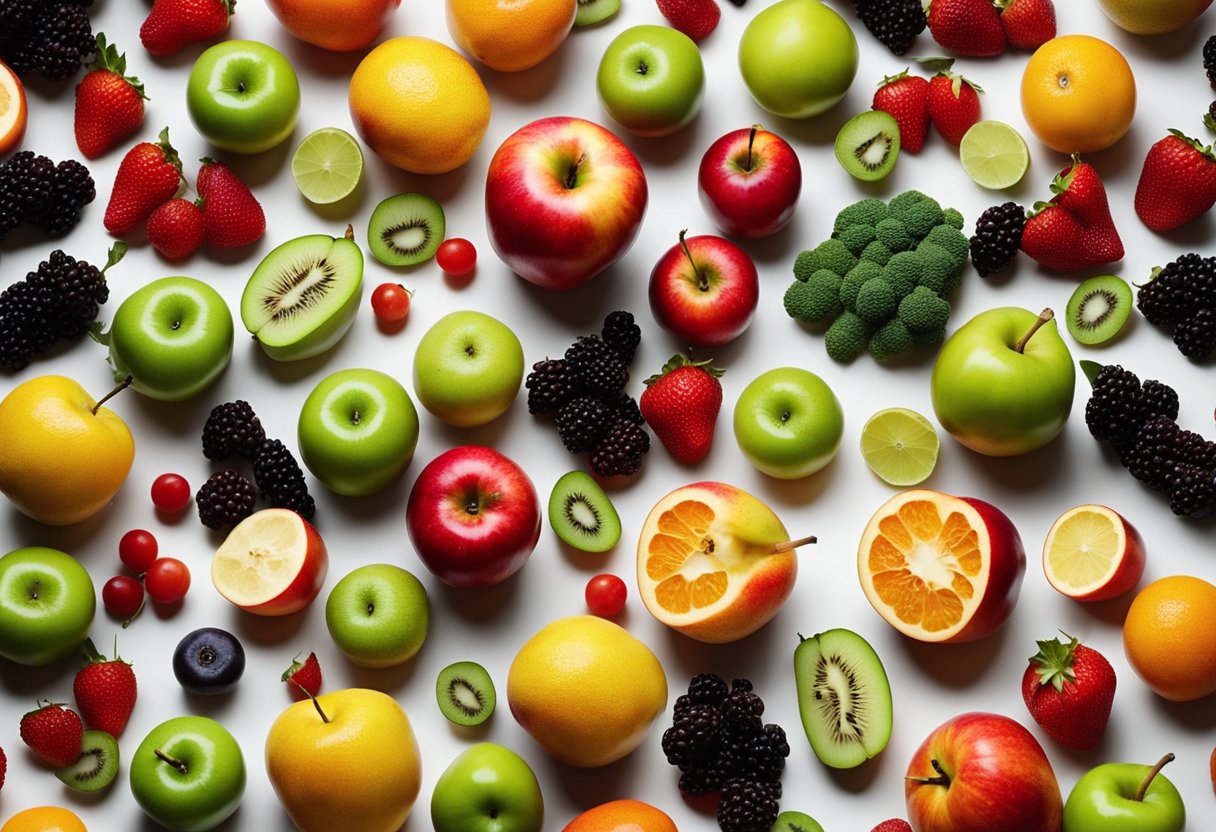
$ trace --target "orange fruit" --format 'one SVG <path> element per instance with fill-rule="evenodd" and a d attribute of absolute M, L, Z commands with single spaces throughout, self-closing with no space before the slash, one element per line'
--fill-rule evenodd
<path fill-rule="evenodd" d="M 392 165 L 414 173 L 429 174 L 447 173 L 465 163 L 479 147 L 489 124 L 491 107 L 488 93 L 476 71 L 458 52 L 443 44 L 424 37 L 399 37 L 383 42 L 366 55 L 352 74 L 349 91 L 349 105 L 354 127 L 368 146 Z"/>
<path fill-rule="evenodd" d="M 43 806 L 26 809 L 15 814 L 0 828 L 0 832 L 87 832 L 85 825 L 75 813 L 65 808 L 50 806 Z"/>
<path fill-rule="evenodd" d="M 577 0 L 446 0 L 446 18 L 448 30 L 456 44 L 486 66 L 501 72 L 516 72 L 534 67 L 552 54 L 562 45 L 572 28 L 577 11 Z"/>
<path fill-rule="evenodd" d="M 27 105 L 23 86 L 20 79 L 0 60 L 0 155 L 6 153 L 20 142 L 24 134 L 27 121 Z"/>
<path fill-rule="evenodd" d="M 988 636 L 1007 620 L 1016 602 L 1027 562 L 1021 540 L 1010 519 L 994 506 L 974 498 L 958 497 L 926 489 L 915 489 L 896 494 L 875 512 L 862 534 L 858 552 L 858 571 L 863 591 L 876 611 L 895 628 L 911 638 L 927 642 L 964 642 Z"/>
<path fill-rule="evenodd" d="M 1057 37 L 1040 46 L 1027 62 L 1021 82 L 1021 102 L 1026 123 L 1042 143 L 1057 151 L 1070 154 L 1098 151 L 1110 147 L 1128 131 L 1135 113 L 1136 101 L 1135 81 L 1129 63 L 1117 49 L 1104 41 L 1088 35 L 1066 35 Z"/>
<path fill-rule="evenodd" d="M 1057 519 L 1048 532 L 1043 549 L 1043 570 L 1050 584 L 1061 593 L 1078 601 L 1099 601 L 1116 597 L 1133 589 L 1142 577 L 1146 560 L 1143 539 L 1135 528 L 1116 512 L 1102 505 L 1081 505 L 1068 510 Z"/>
<path fill-rule="evenodd" d="M 668 814 L 648 803 L 630 799 L 622 799 L 605 803 L 587 810 L 573 819 L 564 827 L 563 832 L 679 832 L 675 824 Z"/>
<path fill-rule="evenodd" d="M 1171 701 L 1192 701 L 1216 692 L 1216 586 L 1197 577 L 1178 575 L 1159 579 L 1149 584 L 1137 595 L 1128 611 L 1123 628 L 1124 650 L 1132 667 L 1153 692 Z"/>

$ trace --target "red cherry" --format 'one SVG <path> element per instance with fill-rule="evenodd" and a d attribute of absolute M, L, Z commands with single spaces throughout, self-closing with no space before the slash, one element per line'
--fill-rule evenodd
<path fill-rule="evenodd" d="M 190 502 L 192 492 L 188 481 L 183 477 L 175 473 L 165 473 L 156 478 L 151 487 L 151 499 L 157 509 L 165 514 L 175 514 L 184 510 Z"/>
<path fill-rule="evenodd" d="M 181 560 L 166 557 L 157 559 L 144 576 L 145 585 L 148 595 L 153 601 L 163 604 L 171 604 L 183 600 L 192 581 L 188 567 Z"/>
<path fill-rule="evenodd" d="M 387 322 L 397 322 L 405 319 L 408 315 L 410 308 L 412 291 L 397 283 L 383 283 L 376 287 L 371 296 L 371 304 L 373 312 L 377 319 Z"/>
<path fill-rule="evenodd" d="M 144 587 L 137 579 L 124 575 L 120 575 L 110 578 L 104 585 L 102 591 L 102 598 L 104 607 L 111 616 L 122 619 L 130 619 L 140 610 L 144 599 Z"/>
<path fill-rule="evenodd" d="M 466 239 L 460 238 L 452 238 L 444 241 L 439 247 L 436 253 L 436 261 L 441 269 L 446 273 L 453 276 L 464 276 L 474 269 L 476 262 L 476 250 L 472 243 Z"/>
<path fill-rule="evenodd" d="M 600 574 L 590 579 L 585 589 L 585 598 L 589 611 L 594 615 L 606 618 L 610 618 L 619 614 L 625 606 L 627 595 L 627 588 L 623 580 L 616 575 L 608 574 Z"/>
<path fill-rule="evenodd" d="M 140 574 L 146 572 L 158 556 L 158 544 L 156 538 L 148 531 L 141 529 L 133 529 L 124 534 L 118 545 L 120 559 L 122 563 L 134 572 Z"/>

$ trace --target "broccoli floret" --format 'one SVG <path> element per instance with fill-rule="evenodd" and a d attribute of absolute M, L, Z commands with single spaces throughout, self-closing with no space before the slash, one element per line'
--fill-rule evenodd
<path fill-rule="evenodd" d="M 956 229 L 961 230 L 965 223 L 962 213 L 956 209 L 952 208 L 948 208 L 943 211 L 944 220 L 946 224 Z"/>
<path fill-rule="evenodd" d="M 798 280 L 807 280 L 817 270 L 826 269 L 842 276 L 856 265 L 857 259 L 840 240 L 828 239 L 821 243 L 813 249 L 801 252 L 794 262 L 794 274 Z"/>
<path fill-rule="evenodd" d="M 889 283 L 880 275 L 867 280 L 861 285 L 858 291 L 855 306 L 855 311 L 861 318 L 874 325 L 878 325 L 891 318 L 900 302 Z"/>
<path fill-rule="evenodd" d="M 839 234 L 838 238 L 852 254 L 859 256 L 866 246 L 876 239 L 874 226 L 866 224 L 860 224 L 848 227 Z"/>
<path fill-rule="evenodd" d="M 969 240 L 962 232 L 947 224 L 942 224 L 933 228 L 925 238 L 925 242 L 933 243 L 940 246 L 952 255 L 956 260 L 960 269 L 966 264 L 969 256 Z"/>
<path fill-rule="evenodd" d="M 944 296 L 957 286 L 957 278 L 961 270 L 956 265 L 955 258 L 938 244 L 927 242 L 921 242 L 916 249 L 922 260 L 922 269 L 918 285 L 925 286 L 940 296 Z"/>
<path fill-rule="evenodd" d="M 944 214 L 938 202 L 930 197 L 928 197 L 901 211 L 893 211 L 893 215 L 902 222 L 907 233 L 915 240 L 923 240 L 935 226 L 944 224 Z"/>
<path fill-rule="evenodd" d="M 804 250 L 797 255 L 793 264 L 793 273 L 796 280 L 805 282 L 816 269 L 815 260 L 816 259 L 814 250 Z"/>
<path fill-rule="evenodd" d="M 859 258 L 864 261 L 874 262 L 881 266 L 887 263 L 892 255 L 891 250 L 880 241 L 876 240 L 866 246 Z"/>
<path fill-rule="evenodd" d="M 834 321 L 825 333 L 825 347 L 829 357 L 837 361 L 851 361 L 865 350 L 871 333 L 871 328 L 863 319 L 851 312 L 845 311 Z"/>
<path fill-rule="evenodd" d="M 944 328 L 951 312 L 951 306 L 949 302 L 941 298 L 924 286 L 917 286 L 913 292 L 902 299 L 898 306 L 898 317 L 911 331 L 922 332 Z"/>
<path fill-rule="evenodd" d="M 912 189 L 897 195 L 890 200 L 889 207 L 893 215 L 897 214 L 920 202 L 929 198 L 925 193 Z"/>
<path fill-rule="evenodd" d="M 883 269 L 884 275 L 900 297 L 904 296 L 910 293 L 917 284 L 920 278 L 922 270 L 922 257 L 914 251 L 907 251 L 894 254 Z"/>
<path fill-rule="evenodd" d="M 941 346 L 946 337 L 945 330 L 945 326 L 939 328 L 917 332 L 918 331 L 911 331 L 914 348 L 932 350 Z"/>
<path fill-rule="evenodd" d="M 839 297 L 842 278 L 826 269 L 819 269 L 805 282 L 795 281 L 787 289 L 783 299 L 785 310 L 791 317 L 804 322 L 813 322 L 837 314 L 841 309 Z"/>
<path fill-rule="evenodd" d="M 887 205 L 881 200 L 876 198 L 866 198 L 850 205 L 841 210 L 835 218 L 832 236 L 837 237 L 850 227 L 857 225 L 868 225 L 873 226 L 890 215 Z"/>
<path fill-rule="evenodd" d="M 891 252 L 901 252 L 909 250 L 914 247 L 915 241 L 909 236 L 902 223 L 898 219 L 889 218 L 882 221 L 875 226 L 876 236 Z"/>
<path fill-rule="evenodd" d="M 884 361 L 908 351 L 913 347 L 913 337 L 909 330 L 899 318 L 894 318 L 886 323 L 873 334 L 869 342 L 869 351 L 873 358 L 879 361 Z"/>
<path fill-rule="evenodd" d="M 839 299 L 843 308 L 856 313 L 856 302 L 860 288 L 864 283 L 871 279 L 881 277 L 883 268 L 874 263 L 862 260 L 844 278 L 840 286 Z"/>

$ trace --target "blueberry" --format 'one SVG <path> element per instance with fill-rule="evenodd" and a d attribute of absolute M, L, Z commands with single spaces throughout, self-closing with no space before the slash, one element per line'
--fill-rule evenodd
<path fill-rule="evenodd" d="M 181 640 L 175 650 L 172 663 L 174 674 L 184 689 L 191 693 L 206 695 L 223 694 L 233 689 L 243 674 L 245 667 L 245 654 L 242 646 L 233 634 L 218 628 L 200 628 L 190 633 Z"/>

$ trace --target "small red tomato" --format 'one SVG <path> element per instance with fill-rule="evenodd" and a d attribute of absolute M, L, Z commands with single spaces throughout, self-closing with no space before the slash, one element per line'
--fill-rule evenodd
<path fill-rule="evenodd" d="M 181 560 L 166 557 L 157 559 L 145 575 L 144 580 L 147 593 L 153 601 L 163 604 L 171 604 L 183 600 L 192 581 L 188 567 Z"/>
<path fill-rule="evenodd" d="M 134 616 L 141 608 L 144 596 L 144 589 L 142 584 L 134 578 L 124 575 L 111 577 L 103 586 L 102 593 L 103 605 L 109 614 L 119 619 L 128 619 Z"/>
<path fill-rule="evenodd" d="M 474 269 L 476 262 L 476 249 L 469 240 L 461 238 L 452 238 L 446 240 L 441 244 L 436 253 L 436 261 L 441 269 L 446 273 L 453 276 L 464 276 Z"/>
<path fill-rule="evenodd" d="M 614 617 L 622 611 L 626 603 L 627 589 L 623 580 L 616 575 L 608 574 L 600 574 L 590 579 L 585 589 L 585 598 L 589 611 L 596 616 L 607 618 Z"/>
<path fill-rule="evenodd" d="M 188 481 L 180 475 L 173 473 L 165 473 L 155 479 L 151 488 L 151 499 L 157 509 L 165 514 L 175 514 L 184 510 L 191 500 L 192 493 Z"/>
<path fill-rule="evenodd" d="M 387 322 L 397 322 L 405 319 L 408 315 L 411 302 L 412 291 L 397 283 L 383 283 L 376 287 L 371 296 L 371 304 L 373 312 L 377 319 Z"/>
<path fill-rule="evenodd" d="M 134 572 L 140 574 L 146 572 L 158 556 L 158 544 L 156 538 L 148 531 L 141 529 L 133 529 L 124 534 L 118 545 L 120 559 L 122 563 Z"/>

